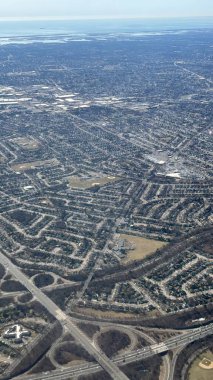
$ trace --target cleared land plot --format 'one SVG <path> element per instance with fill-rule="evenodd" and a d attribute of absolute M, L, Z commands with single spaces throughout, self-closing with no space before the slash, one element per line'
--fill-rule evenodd
<path fill-rule="evenodd" d="M 212 380 L 213 378 L 213 353 L 209 350 L 199 355 L 199 356 L 193 363 L 189 371 L 189 380 Z"/>
<path fill-rule="evenodd" d="M 126 262 L 137 260 L 140 260 L 146 257 L 154 252 L 158 249 L 166 245 L 166 243 L 164 242 L 149 239 L 125 234 L 120 234 L 120 238 L 126 240 L 132 247 L 133 248 L 129 250 L 127 257 L 123 260 Z"/>
<path fill-rule="evenodd" d="M 86 308 L 75 308 L 75 311 L 85 315 L 95 317 L 93 318 L 115 319 L 128 320 L 132 319 L 137 320 L 137 318 L 135 314 L 132 314 L 124 312 L 106 311 L 99 310 L 91 308 Z"/>
<path fill-rule="evenodd" d="M 103 186 L 109 183 L 112 183 L 119 180 L 120 179 L 119 177 L 109 176 L 100 177 L 90 178 L 83 178 L 75 176 L 72 176 L 67 178 L 71 187 L 74 187 L 84 189 L 88 189 L 95 186 Z"/>
<path fill-rule="evenodd" d="M 33 150 L 38 149 L 39 145 L 39 144 L 36 140 L 32 139 L 25 137 L 27 138 L 22 137 L 24 138 L 19 137 L 21 138 L 17 138 L 10 140 L 12 141 L 18 145 L 22 148 L 28 150 Z"/>
<path fill-rule="evenodd" d="M 12 169 L 17 172 L 23 172 L 28 170 L 37 168 L 45 166 L 56 166 L 58 165 L 58 161 L 55 159 L 50 159 L 52 160 L 36 161 L 27 163 L 23 163 L 17 164 L 11 166 Z"/>

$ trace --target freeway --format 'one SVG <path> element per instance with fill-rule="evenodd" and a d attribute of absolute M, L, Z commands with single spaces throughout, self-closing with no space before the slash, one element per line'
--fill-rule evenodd
<path fill-rule="evenodd" d="M 190 330 L 190 332 L 180 335 L 171 338 L 163 342 L 155 344 L 149 346 L 131 353 L 124 355 L 117 356 L 114 361 L 116 364 L 121 365 L 125 362 L 126 364 L 134 362 L 135 360 L 139 360 L 158 354 L 165 352 L 169 350 L 175 349 L 182 346 L 187 345 L 192 342 L 203 338 L 208 335 L 213 334 L 213 322 L 207 326 L 204 326 L 197 329 Z"/>
<path fill-rule="evenodd" d="M 99 351 L 92 343 L 88 337 L 73 323 L 72 319 L 63 312 L 55 303 L 30 281 L 28 277 L 22 273 L 22 271 L 18 268 L 0 251 L 0 261 L 5 267 L 9 269 L 10 273 L 14 275 L 30 292 L 48 311 L 52 315 L 59 321 L 62 325 L 67 327 L 69 331 L 76 340 L 78 342 L 90 353 L 100 365 L 113 379 L 118 380 L 126 380 L 128 379 L 124 373 L 118 368 L 116 364 L 111 361 L 104 353 Z"/>
<path fill-rule="evenodd" d="M 137 361 L 142 360 L 160 353 L 166 352 L 169 350 L 176 349 L 184 346 L 196 340 L 202 339 L 202 338 L 213 333 L 213 322 L 207 326 L 204 326 L 199 328 L 193 329 L 186 333 L 171 338 L 163 342 L 150 345 L 127 354 L 119 355 L 111 360 L 116 364 L 120 366 L 129 364 Z M 89 364 L 82 365 L 78 367 L 63 368 L 48 372 L 42 374 L 42 380 L 64 380 L 68 379 L 68 376 L 77 376 L 94 372 L 97 372 L 101 370 L 100 365 L 87 363 Z M 28 375 L 19 377 L 16 379 L 31 380 L 41 380 L 41 374 L 37 374 L 35 375 Z M 174 370 L 171 374 L 167 373 L 167 379 L 172 380 Z"/>
<path fill-rule="evenodd" d="M 102 369 L 99 364 L 87 364 L 76 367 L 77 366 L 75 366 L 68 368 L 61 368 L 53 371 L 49 371 L 37 374 L 31 375 L 22 375 L 15 378 L 15 379 L 19 380 L 23 379 L 24 380 L 41 380 L 41 376 L 42 376 L 42 380 L 65 380 L 70 379 L 71 375 L 72 377 L 76 376 L 88 374 L 95 372 L 101 371 Z"/>

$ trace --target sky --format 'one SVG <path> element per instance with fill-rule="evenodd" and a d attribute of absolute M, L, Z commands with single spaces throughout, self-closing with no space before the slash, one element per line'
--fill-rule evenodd
<path fill-rule="evenodd" d="M 70 18 L 79 19 L 84 18 L 88 19 L 99 18 L 124 18 L 171 17 L 182 17 L 213 16 L 213 0 L 0 0 L 0 18 L 6 19 L 11 18 Z"/>

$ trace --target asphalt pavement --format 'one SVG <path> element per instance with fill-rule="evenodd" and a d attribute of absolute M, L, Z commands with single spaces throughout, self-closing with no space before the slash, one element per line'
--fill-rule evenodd
<path fill-rule="evenodd" d="M 163 352 L 186 345 L 196 340 L 203 338 L 208 335 L 213 334 L 213 323 L 196 329 L 190 330 L 189 332 L 170 338 L 163 342 L 154 344 L 130 353 L 118 356 L 115 359 L 111 360 L 102 352 L 97 349 L 86 335 L 73 323 L 72 319 L 63 312 L 55 303 L 30 281 L 28 277 L 23 274 L 21 270 L 14 265 L 9 259 L 0 252 L 0 261 L 38 300 L 63 326 L 66 326 L 72 335 L 94 358 L 98 362 L 100 366 L 96 365 L 94 369 L 94 364 L 85 366 L 75 370 L 75 374 L 78 375 L 84 372 L 99 370 L 102 368 L 115 380 L 124 380 L 129 378 L 117 367 L 144 359 Z M 59 380 L 66 379 L 66 376 L 74 374 L 74 368 L 69 368 L 68 372 L 61 370 L 60 374 L 56 371 L 51 372 L 46 374 L 42 374 L 42 379 L 50 379 L 54 380 L 61 379 Z M 41 379 L 37 375 L 33 376 L 22 377 L 28 379 Z"/>
<path fill-rule="evenodd" d="M 88 351 L 100 365 L 113 379 L 118 380 L 127 380 L 128 378 L 104 353 L 100 351 L 94 346 L 90 340 L 72 321 L 71 317 L 67 316 L 55 303 L 38 288 L 33 284 L 27 276 L 23 274 L 21 270 L 14 265 L 5 255 L 0 252 L 0 261 L 5 267 L 9 269 L 10 273 L 14 275 L 20 283 L 26 287 L 29 291 L 49 312 L 52 315 L 64 326 L 66 326 L 73 337 Z"/>
<path fill-rule="evenodd" d="M 160 353 L 166 352 L 173 349 L 178 349 L 178 350 L 193 341 L 203 338 L 208 335 L 213 334 L 213 322 L 212 324 L 191 330 L 181 335 L 176 336 L 169 339 L 163 342 L 144 347 L 143 349 L 139 349 L 130 353 L 117 356 L 117 357 L 111 360 L 119 366 L 125 365 L 142 360 Z M 69 376 L 78 376 L 91 373 L 100 371 L 101 367 L 96 364 L 91 364 L 87 363 L 78 367 L 74 367 L 58 369 L 52 372 L 42 373 L 42 380 L 65 380 L 69 378 Z M 31 375 L 19 377 L 19 379 L 28 380 L 41 380 L 41 374 L 36 375 Z M 174 370 L 166 375 L 167 379 L 172 380 L 173 378 Z"/>

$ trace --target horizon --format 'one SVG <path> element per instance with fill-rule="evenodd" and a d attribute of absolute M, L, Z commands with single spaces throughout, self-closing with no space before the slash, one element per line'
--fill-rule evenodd
<path fill-rule="evenodd" d="M 85 20 L 96 19 L 105 19 L 148 18 L 174 18 L 185 17 L 189 18 L 196 17 L 206 17 L 213 16 L 213 5 L 212 0 L 202 0 L 202 2 L 195 0 L 151 0 L 148 2 L 144 0 L 113 0 L 90 0 L 89 2 L 85 0 L 78 0 L 78 3 L 74 0 L 44 0 L 18 0 L 7 0 L 7 2 L 1 2 L 0 7 L 0 11 L 1 19 L 11 21 L 15 20 L 48 19 L 54 20 L 73 19 Z"/>
<path fill-rule="evenodd" d="M 57 17 L 53 16 L 45 17 L 47 16 L 35 17 L 0 17 L 0 21 L 6 22 L 21 21 L 19 22 L 26 21 L 100 21 L 121 20 L 156 20 L 185 19 L 183 20 L 190 19 L 213 19 L 213 15 L 205 16 L 175 16 L 171 15 L 173 16 L 109 16 L 111 17 L 103 16 L 98 16 L 90 17 L 84 16 L 68 17 L 70 16 L 64 17 Z"/>

